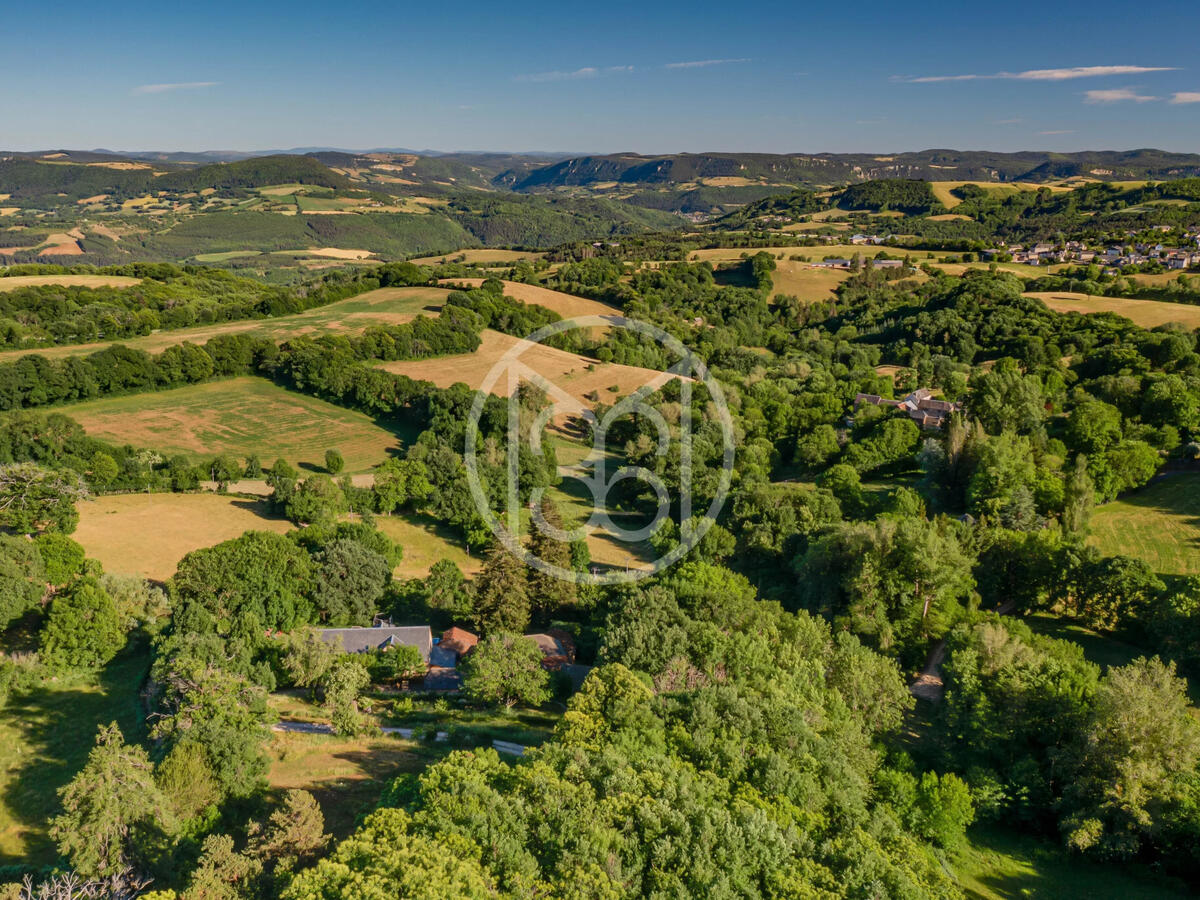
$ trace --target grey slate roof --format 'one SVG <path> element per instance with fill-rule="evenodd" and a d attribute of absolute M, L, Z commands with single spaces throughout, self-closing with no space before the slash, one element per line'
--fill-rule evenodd
<path fill-rule="evenodd" d="M 420 626 L 392 627 L 358 627 L 322 629 L 318 633 L 323 641 L 340 645 L 347 653 L 361 653 L 396 645 L 406 645 L 418 647 L 424 661 L 428 664 L 433 644 L 430 626 Z"/>

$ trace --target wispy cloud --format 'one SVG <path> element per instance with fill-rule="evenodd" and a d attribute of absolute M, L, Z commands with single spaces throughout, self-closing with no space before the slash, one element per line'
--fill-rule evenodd
<path fill-rule="evenodd" d="M 1046 130 L 1037 132 L 1038 135 L 1049 136 L 1070 134 L 1075 133 L 1074 130 Z"/>
<path fill-rule="evenodd" d="M 1138 94 L 1133 88 L 1122 88 L 1118 89 L 1089 90 L 1085 92 L 1085 102 L 1091 104 L 1098 104 L 1130 101 L 1140 103 L 1158 100 L 1156 96 Z"/>
<path fill-rule="evenodd" d="M 713 59 L 667 63 L 663 68 L 672 69 L 680 69 L 699 68 L 729 64 L 751 62 L 750 58 L 726 58 L 722 59 Z"/>
<path fill-rule="evenodd" d="M 1175 92 L 1172 96 L 1169 102 L 1172 104 L 1181 104 L 1200 103 L 1200 92 Z"/>
<path fill-rule="evenodd" d="M 156 84 L 147 84 L 138 86 L 133 89 L 132 93 L 136 95 L 164 93 L 182 90 L 191 90 L 207 88 L 219 85 L 219 82 L 211 81 L 201 82 L 166 83 Z"/>
<path fill-rule="evenodd" d="M 912 83 L 928 83 L 998 79 L 1036 81 L 1061 81 L 1073 79 L 1170 71 L 1176 71 L 1178 67 L 1152 67 L 1125 65 L 1114 66 L 1092 66 L 1026 70 L 1018 72 L 1000 72 L 988 74 L 972 74 L 925 76 L 896 76 L 896 80 Z"/>
<path fill-rule="evenodd" d="M 634 66 L 584 67 L 571 71 L 560 70 L 518 75 L 514 77 L 515 81 L 536 83 L 557 81 L 590 79 L 608 75 L 627 73 L 634 71 Z"/>

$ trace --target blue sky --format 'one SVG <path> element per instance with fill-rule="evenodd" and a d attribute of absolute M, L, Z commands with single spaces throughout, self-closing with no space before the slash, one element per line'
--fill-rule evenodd
<path fill-rule="evenodd" d="M 894 151 L 941 147 L 1007 150 L 1159 148 L 1200 152 L 1200 25 L 1194 4 L 1064 3 L 661 3 L 329 3 L 82 3 L 59 0 L 49 16 L 43 4 L 9 4 L 4 14 L 0 63 L 0 149 L 94 148 L 178 150 L 291 148 L 305 146 L 636 152 L 755 150 L 766 152 Z"/>

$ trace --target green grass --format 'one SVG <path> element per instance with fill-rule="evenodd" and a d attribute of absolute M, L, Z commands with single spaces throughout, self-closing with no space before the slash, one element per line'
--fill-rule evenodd
<path fill-rule="evenodd" d="M 0 864 L 51 864 L 58 855 L 48 835 L 49 820 L 60 811 L 57 791 L 81 769 L 93 745 L 97 727 L 116 721 L 130 743 L 143 739 L 143 715 L 138 694 L 150 663 L 149 647 L 143 643 L 123 653 L 100 673 L 77 673 L 43 681 L 29 690 L 13 692 L 0 723 Z"/>
<path fill-rule="evenodd" d="M 375 524 L 378 529 L 401 545 L 403 549 L 403 559 L 395 571 L 397 576 L 409 578 L 426 576 L 432 565 L 442 559 L 448 559 L 455 563 L 466 575 L 472 575 L 481 568 L 483 561 L 481 548 L 470 553 L 460 537 L 449 528 L 428 517 L 413 515 L 388 515 L 375 517 Z"/>
<path fill-rule="evenodd" d="M 1138 657 L 1150 655 L 1147 651 L 1114 638 L 1048 614 L 1037 614 L 1024 617 L 1024 621 L 1037 633 L 1052 638 L 1071 641 L 1081 646 L 1086 659 L 1104 669 L 1126 665 Z"/>
<path fill-rule="evenodd" d="M 1007 900 L 1013 898 L 1086 898 L 1090 900 L 1167 900 L 1191 896 L 1182 885 L 1161 879 L 1146 867 L 1134 864 L 1114 865 L 1090 862 L 1068 854 L 1057 846 L 1033 836 L 999 828 L 977 827 L 970 832 L 968 845 L 948 855 L 950 867 L 968 900 Z"/>
<path fill-rule="evenodd" d="M 1144 560 L 1157 573 L 1167 575 L 1200 575 L 1200 473 L 1182 473 L 1167 476 L 1138 491 L 1098 508 L 1091 521 L 1089 542 L 1106 555 L 1128 555 Z"/>
<path fill-rule="evenodd" d="M 336 448 L 343 453 L 347 473 L 366 471 L 399 451 L 404 439 L 412 438 L 411 430 L 383 426 L 362 413 L 352 411 L 300 393 L 289 391 L 261 378 L 246 376 L 150 393 L 112 397 L 61 407 L 61 411 L 79 422 L 90 435 L 119 445 L 128 444 L 155 449 L 168 455 L 181 454 L 198 461 L 223 453 L 242 459 L 256 453 L 266 466 L 279 456 L 306 471 L 323 471 L 325 449 Z"/>
<path fill-rule="evenodd" d="M 199 254 L 195 258 L 196 262 L 207 263 L 217 263 L 227 261 L 231 259 L 249 257 L 260 255 L 258 250 L 235 250 L 223 252 Z"/>

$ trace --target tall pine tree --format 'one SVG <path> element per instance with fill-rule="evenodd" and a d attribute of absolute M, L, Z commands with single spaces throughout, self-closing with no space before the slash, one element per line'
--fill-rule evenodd
<path fill-rule="evenodd" d="M 536 568 L 530 568 L 528 575 L 528 596 L 534 615 L 540 623 L 547 623 L 557 612 L 576 603 L 578 598 L 577 584 Z M 544 533 L 534 522 L 531 526 L 530 550 L 535 557 L 549 564 L 568 571 L 573 571 L 571 545 Z M 563 531 L 563 521 L 556 504 L 551 500 L 543 498 L 542 513 L 547 524 Z"/>
<path fill-rule="evenodd" d="M 475 580 L 474 622 L 484 633 L 507 632 L 519 634 L 524 632 L 530 622 L 530 602 L 528 592 L 528 575 L 530 571 L 522 561 L 501 546 L 496 546 L 488 552 L 487 561 Z"/>

